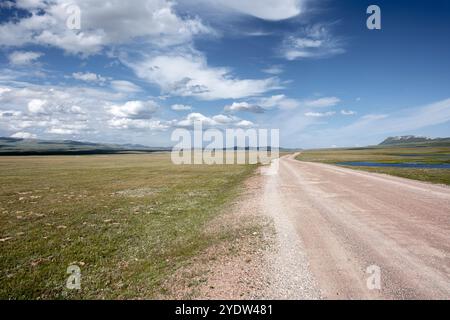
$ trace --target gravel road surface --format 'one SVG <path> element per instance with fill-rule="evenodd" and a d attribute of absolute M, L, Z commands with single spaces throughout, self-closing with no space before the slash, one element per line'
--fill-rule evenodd
<path fill-rule="evenodd" d="M 269 261 L 268 271 L 272 276 L 270 297 L 293 299 L 311 298 L 342 299 L 450 299 L 450 188 L 396 177 L 353 170 L 331 165 L 296 161 L 293 155 L 280 158 L 278 173 L 264 178 L 265 192 L 261 199 L 265 213 L 273 219 L 277 235 L 277 252 Z"/>

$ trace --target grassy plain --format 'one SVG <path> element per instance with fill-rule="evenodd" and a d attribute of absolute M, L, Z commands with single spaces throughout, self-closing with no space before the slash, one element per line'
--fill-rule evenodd
<path fill-rule="evenodd" d="M 170 153 L 162 154 L 77 156 L 0 157 L 0 299 L 60 299 L 151 298 L 161 294 L 160 283 L 194 256 L 209 246 L 236 236 L 225 231 L 214 234 L 207 234 L 202 231 L 205 224 L 215 218 L 229 201 L 238 195 L 243 181 L 254 172 L 256 165 L 175 166 L 170 162 Z M 66 289 L 67 267 L 73 263 L 81 267 L 81 291 Z"/>
<path fill-rule="evenodd" d="M 440 163 L 450 163 L 450 146 L 425 146 L 403 146 L 362 148 L 330 149 L 304 150 L 301 154 L 297 156 L 297 160 L 335 164 L 341 162 L 351 162 L 355 161 L 391 163 L 402 163 L 406 162 L 425 163 L 435 164 Z M 412 179 L 450 185 L 450 169 L 444 169 L 405 168 L 389 167 L 378 167 L 348 166 L 349 168 L 393 175 Z"/>

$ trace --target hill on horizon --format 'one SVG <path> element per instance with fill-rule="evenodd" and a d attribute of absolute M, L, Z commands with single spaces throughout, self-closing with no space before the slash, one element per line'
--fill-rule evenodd
<path fill-rule="evenodd" d="M 152 147 L 136 144 L 113 144 L 99 143 L 85 142 L 70 140 L 52 140 L 28 139 L 5 137 L 0 137 L 0 155 L 61 155 L 94 154 L 110 154 L 132 152 L 149 152 L 166 151 L 171 148 L 164 148 Z"/>
<path fill-rule="evenodd" d="M 406 136 L 397 136 L 389 137 L 379 144 L 379 146 L 410 145 L 446 145 L 446 146 L 450 144 L 450 138 L 432 138 L 420 136 L 408 135 Z"/>

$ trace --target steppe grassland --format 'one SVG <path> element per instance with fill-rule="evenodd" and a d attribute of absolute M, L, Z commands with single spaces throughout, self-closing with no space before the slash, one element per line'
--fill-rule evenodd
<path fill-rule="evenodd" d="M 209 246 L 236 236 L 225 230 L 216 234 L 204 234 L 203 226 L 219 215 L 222 209 L 239 194 L 243 181 L 255 172 L 256 165 L 173 165 L 170 159 L 170 153 L 139 154 L 80 156 L 0 157 L 0 299 L 32 299 L 149 298 L 160 295 L 160 283 L 192 257 Z M 66 289 L 67 267 L 73 263 L 81 267 L 81 290 L 70 290 Z"/>

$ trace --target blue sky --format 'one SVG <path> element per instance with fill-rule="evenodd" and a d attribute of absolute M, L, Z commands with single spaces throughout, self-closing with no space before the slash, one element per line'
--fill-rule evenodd
<path fill-rule="evenodd" d="M 380 143 L 386 136 L 412 134 L 430 136 L 450 136 L 450 3 L 444 0 L 414 1 L 260 0 L 181 0 L 177 1 L 141 0 L 131 2 L 108 0 L 100 3 L 89 0 L 64 1 L 19 0 L 0 2 L 0 136 L 51 139 L 72 139 L 102 142 L 137 143 L 155 146 L 171 146 L 170 135 L 175 128 L 190 128 L 194 120 L 201 120 L 207 128 L 280 128 L 281 145 L 287 147 L 304 147 L 359 146 Z M 366 8 L 374 3 L 381 8 L 382 30 L 368 30 Z M 81 9 L 80 29 L 68 28 L 67 21 L 74 7 Z"/>

